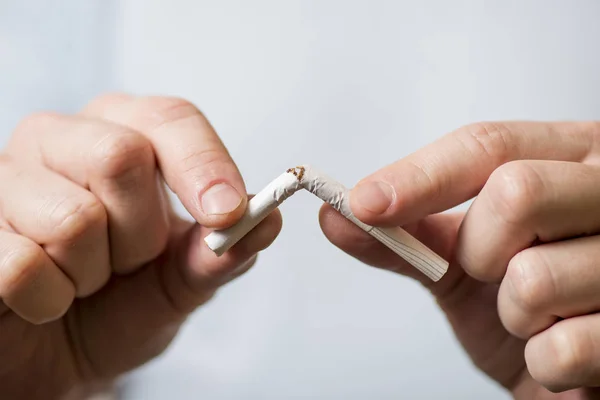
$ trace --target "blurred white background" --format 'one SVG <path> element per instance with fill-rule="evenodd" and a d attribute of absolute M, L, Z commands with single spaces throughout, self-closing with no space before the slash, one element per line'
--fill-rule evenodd
<path fill-rule="evenodd" d="M 466 123 L 492 119 L 599 119 L 600 57 L 598 51 L 600 3 L 593 0 L 486 1 L 302 0 L 207 0 L 0 1 L 0 137 L 4 142 L 19 118 L 36 109 L 74 111 L 93 96 L 107 90 L 122 90 L 140 94 L 167 94 L 187 97 L 200 107 L 218 130 L 244 174 L 250 191 L 256 191 L 287 167 L 310 162 L 349 185 L 367 174 Z M 217 299 L 193 315 L 168 353 L 126 379 L 122 395 L 127 399 L 507 399 L 506 394 L 471 366 L 429 295 L 415 283 L 404 278 L 363 266 L 327 243 L 317 222 L 318 200 L 301 193 L 283 205 L 284 230 L 274 246 L 265 252 L 253 271 L 222 290 Z M 311 252 L 297 252 L 298 244 Z"/>

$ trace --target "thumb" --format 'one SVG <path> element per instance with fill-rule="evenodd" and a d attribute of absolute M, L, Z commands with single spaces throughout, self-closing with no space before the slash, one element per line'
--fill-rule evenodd
<path fill-rule="evenodd" d="M 186 229 L 187 221 L 174 239 L 171 257 L 155 267 L 160 269 L 159 273 L 167 299 L 171 302 L 174 309 L 183 312 L 190 312 L 210 298 L 219 287 L 236 278 L 251 268 L 255 261 L 257 253 L 270 246 L 280 232 L 282 225 L 282 219 L 279 211 L 275 210 L 231 249 L 219 257 L 204 243 L 204 237 L 209 234 L 210 230 L 196 224 Z"/>
<path fill-rule="evenodd" d="M 319 216 L 320 226 L 326 238 L 334 245 L 351 256 L 368 265 L 401 274 L 415 279 L 425 286 L 437 297 L 444 297 L 454 285 L 465 274 L 460 267 L 452 263 L 447 273 L 437 282 L 432 281 L 395 253 L 334 210 L 330 205 L 324 205 L 321 209 Z M 463 213 L 449 213 L 432 215 L 414 223 L 403 226 L 406 231 L 446 260 L 451 260 L 456 242 L 458 230 L 464 215 Z"/>

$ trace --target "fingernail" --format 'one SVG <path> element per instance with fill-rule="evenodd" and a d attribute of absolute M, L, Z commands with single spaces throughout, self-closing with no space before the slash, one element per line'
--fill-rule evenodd
<path fill-rule="evenodd" d="M 237 209 L 242 201 L 242 198 L 238 191 L 228 184 L 224 183 L 218 183 L 211 187 L 206 191 L 204 193 L 201 198 L 201 204 L 203 212 L 208 215 L 218 215 L 227 214 Z"/>
<path fill-rule="evenodd" d="M 374 182 L 367 182 L 359 184 L 352 192 L 352 195 L 359 206 L 375 214 L 382 214 L 391 206 L 395 198 L 395 191 L 393 187 L 385 182 L 376 181 Z"/>

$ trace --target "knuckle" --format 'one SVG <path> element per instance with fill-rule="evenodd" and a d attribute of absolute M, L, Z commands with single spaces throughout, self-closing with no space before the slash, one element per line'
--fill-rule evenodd
<path fill-rule="evenodd" d="M 74 241 L 83 234 L 92 229 L 97 229 L 105 226 L 107 222 L 107 215 L 103 205 L 95 196 L 90 194 L 76 198 L 66 198 L 57 205 L 50 214 L 50 221 L 51 225 L 54 229 L 54 235 L 59 241 L 70 243 Z"/>
<path fill-rule="evenodd" d="M 100 95 L 94 98 L 86 107 L 96 109 L 101 109 L 122 103 L 129 100 L 131 96 L 125 93 L 117 92 L 109 92 Z"/>
<path fill-rule="evenodd" d="M 33 291 L 37 292 L 41 289 L 46 294 L 48 268 L 52 261 L 41 247 L 35 243 L 24 238 L 12 244 L 11 251 L 0 259 L 0 296 L 11 309 L 15 304 L 19 304 L 20 311 L 12 309 L 26 320 L 35 325 L 43 324 L 61 318 L 67 311 L 71 304 L 74 297 L 67 292 L 54 293 L 53 301 L 45 301 L 45 296 L 29 301 L 27 299 Z M 25 311 L 22 309 L 25 299 Z"/>
<path fill-rule="evenodd" d="M 518 254 L 509 262 L 506 276 L 514 290 L 510 292 L 514 302 L 520 306 L 524 311 L 531 312 L 539 311 L 552 301 L 556 293 L 555 284 L 548 264 L 542 255 L 535 249 L 529 249 Z"/>
<path fill-rule="evenodd" d="M 110 134 L 102 139 L 92 150 L 92 164 L 101 177 L 112 179 L 124 176 L 141 167 L 152 164 L 154 159 L 153 149 L 149 141 L 140 134 L 134 131 L 128 130 L 124 130 Z"/>
<path fill-rule="evenodd" d="M 33 133 L 49 125 L 49 124 L 53 124 L 61 120 L 64 118 L 61 114 L 53 112 L 44 111 L 40 112 L 37 112 L 30 114 L 21 120 L 17 126 L 14 131 L 14 136 L 19 137 L 25 136 L 29 136 Z"/>
<path fill-rule="evenodd" d="M 464 126 L 457 131 L 457 138 L 470 153 L 478 155 L 482 153 L 488 157 L 499 162 L 503 162 L 507 159 L 509 151 L 508 138 L 510 131 L 506 126 L 501 123 L 495 122 L 480 122 Z"/>
<path fill-rule="evenodd" d="M 432 174 L 430 171 L 430 163 L 426 162 L 419 163 L 406 159 L 407 165 L 411 170 L 412 168 L 413 175 L 419 183 L 425 183 L 420 186 L 428 188 L 427 197 L 433 201 L 441 198 L 445 192 L 445 188 L 449 187 L 452 184 L 447 177 L 440 174 Z M 397 179 L 394 172 L 390 171 L 385 177 L 391 182 Z"/>
<path fill-rule="evenodd" d="M 548 129 L 558 134 L 564 134 L 571 138 L 579 138 L 584 142 L 589 143 L 590 147 L 589 154 L 587 156 L 593 155 L 597 145 L 598 139 L 600 136 L 600 121 L 596 120 L 591 120 L 587 121 L 577 121 L 562 123 L 553 123 L 548 125 Z"/>
<path fill-rule="evenodd" d="M 496 214 L 506 222 L 512 224 L 521 222 L 528 217 L 532 209 L 532 203 L 543 189 L 543 182 L 537 172 L 528 163 L 515 161 L 505 164 L 500 167 L 493 172 L 486 185 L 487 194 L 492 207 Z"/>
<path fill-rule="evenodd" d="M 552 354 L 556 355 L 554 367 L 557 376 L 572 377 L 581 377 L 585 376 L 588 367 L 592 361 L 594 345 L 593 341 L 589 335 L 582 335 L 567 329 L 556 329 L 551 331 L 549 338 Z"/>
<path fill-rule="evenodd" d="M 4 258 L 0 267 L 0 293 L 4 296 L 19 290 L 19 288 L 35 282 L 46 260 L 47 256 L 41 247 L 32 242 L 26 241 L 14 247 Z"/>
<path fill-rule="evenodd" d="M 201 113 L 194 104 L 184 99 L 176 97 L 147 97 L 144 101 L 140 111 L 142 115 L 148 116 L 144 123 L 146 128 L 154 131 L 160 128 L 161 126 L 185 119 L 192 118 L 202 117 Z"/>
<path fill-rule="evenodd" d="M 215 146 L 206 148 L 199 151 L 193 152 L 183 157 L 180 162 L 180 171 L 185 174 L 199 175 L 200 170 L 202 176 L 218 176 L 222 175 L 224 170 L 226 171 L 232 168 L 231 160 L 227 152 L 222 149 Z"/>
<path fill-rule="evenodd" d="M 542 310 L 549 303 L 551 303 L 555 295 L 555 285 L 548 264 L 542 255 L 536 249 L 529 249 L 518 254 L 510 261 L 507 270 L 506 276 L 513 290 L 509 290 L 509 294 L 512 298 L 513 302 L 527 312 L 534 312 Z"/>

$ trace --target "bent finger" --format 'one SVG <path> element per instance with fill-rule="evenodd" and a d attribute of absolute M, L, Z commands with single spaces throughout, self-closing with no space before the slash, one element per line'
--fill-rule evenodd
<path fill-rule="evenodd" d="M 168 237 L 169 221 L 166 204 L 162 195 L 162 185 L 159 181 L 152 145 L 143 135 L 129 128 L 101 120 L 79 116 L 67 116 L 46 113 L 31 116 L 18 127 L 9 146 L 9 152 L 22 160 L 32 158 L 34 162 L 41 162 L 48 168 L 66 177 L 84 188 L 89 189 L 100 201 L 107 211 L 112 269 L 119 273 L 130 272 L 156 257 L 164 250 Z"/>
<path fill-rule="evenodd" d="M 517 255 L 510 264 L 506 275 L 501 284 L 498 296 L 498 312 L 505 327 L 514 335 L 526 339 L 548 328 L 558 320 L 586 314 L 600 310 L 600 294 L 598 290 L 600 283 L 600 270 L 597 266 L 597 261 L 600 257 L 600 236 L 588 237 L 546 244 L 527 249 Z"/>
<path fill-rule="evenodd" d="M 457 246 L 457 259 L 466 271 L 479 280 L 499 282 L 505 274 L 509 261 L 519 252 L 535 243 L 542 243 L 590 234 L 600 231 L 600 212 L 597 205 L 600 200 L 600 168 L 579 163 L 552 161 L 517 161 L 503 165 L 494 172 L 479 195 L 468 210 L 460 230 Z"/>
<path fill-rule="evenodd" d="M 25 237 L 12 233 L 0 231 L 0 297 L 5 305 L 25 320 L 35 324 L 40 324 L 60 318 L 67 310 L 75 297 L 75 289 L 73 284 L 69 279 L 52 261 L 40 246 Z"/>
<path fill-rule="evenodd" d="M 79 297 L 87 296 L 99 290 L 108 280 L 111 272 L 110 267 L 108 239 L 106 223 L 106 213 L 102 205 L 95 196 L 62 176 L 41 167 L 25 166 L 15 163 L 8 157 L 0 158 L 0 208 L 3 217 L 16 232 L 25 236 L 42 246 L 44 250 L 74 283 Z"/>
<path fill-rule="evenodd" d="M 600 387 L 600 315 L 593 314 L 569 319 L 561 321 L 530 339 L 525 349 L 525 357 L 528 369 L 532 377 L 541 384 L 553 392 L 561 392 L 571 389 L 585 387 Z"/>
<path fill-rule="evenodd" d="M 105 97 L 95 101 L 83 111 L 84 114 L 102 118 L 130 127 L 142 133 L 152 142 L 160 169 L 169 187 L 174 191 L 188 211 L 202 225 L 213 228 L 224 228 L 233 224 L 242 216 L 247 204 L 246 188 L 240 173 L 220 138 L 204 115 L 190 102 L 178 98 L 158 97 L 121 98 Z"/>

